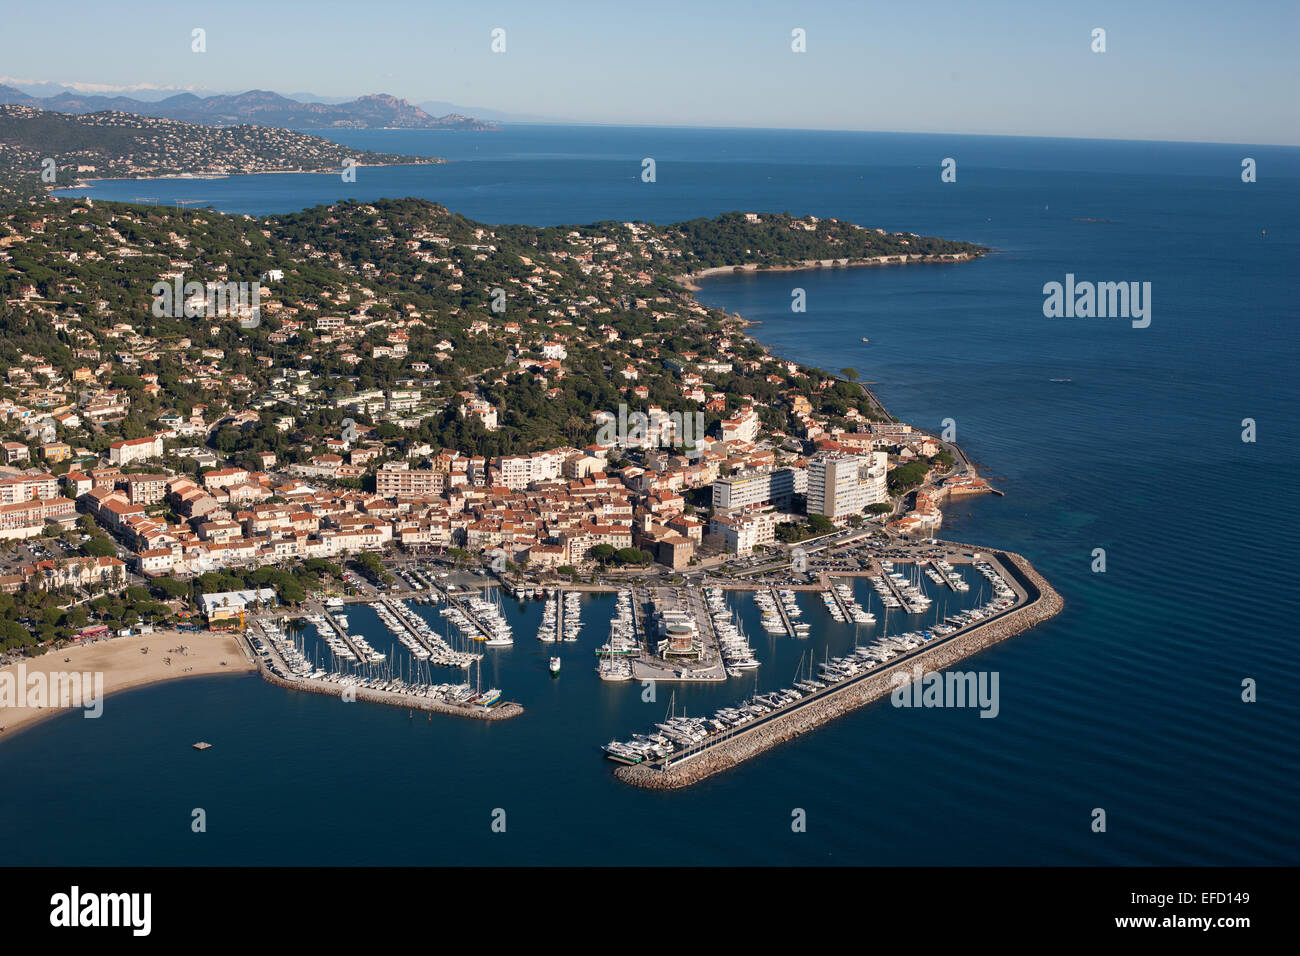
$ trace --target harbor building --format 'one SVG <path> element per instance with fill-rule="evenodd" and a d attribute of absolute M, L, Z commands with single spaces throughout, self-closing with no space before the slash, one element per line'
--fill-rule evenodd
<path fill-rule="evenodd" d="M 203 594 L 200 599 L 204 616 L 211 630 L 235 627 L 242 628 L 244 610 L 251 604 L 271 605 L 276 602 L 276 592 L 270 588 L 244 590 Z"/>
<path fill-rule="evenodd" d="M 652 616 L 653 625 L 658 639 L 656 647 L 659 656 L 666 660 L 700 660 L 703 656 L 703 647 L 696 622 L 688 609 L 680 605 L 671 592 L 661 589 L 656 594 Z"/>

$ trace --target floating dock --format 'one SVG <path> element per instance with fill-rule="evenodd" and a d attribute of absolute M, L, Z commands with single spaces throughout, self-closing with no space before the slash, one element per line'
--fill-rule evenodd
<path fill-rule="evenodd" d="M 483 641 L 494 637 L 494 632 L 485 625 L 479 619 L 469 607 L 461 603 L 458 597 L 449 590 L 442 591 L 449 605 L 460 611 L 482 636 Z"/>
<path fill-rule="evenodd" d="M 911 603 L 903 594 L 897 583 L 883 567 L 880 567 L 880 577 L 882 577 L 891 593 L 901 604 L 904 613 L 911 613 Z M 903 563 L 913 563 L 911 562 L 900 562 Z"/>

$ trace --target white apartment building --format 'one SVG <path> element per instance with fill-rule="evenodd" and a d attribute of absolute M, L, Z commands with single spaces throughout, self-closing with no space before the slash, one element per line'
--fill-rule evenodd
<path fill-rule="evenodd" d="M 58 493 L 58 479 L 47 473 L 35 475 L 23 475 L 0 479 L 0 504 L 10 504 L 27 501 L 54 498 Z"/>
<path fill-rule="evenodd" d="M 753 470 L 715 481 L 713 485 L 712 506 L 716 513 L 728 515 L 771 505 L 782 510 L 788 510 L 791 499 L 796 490 L 796 479 L 795 470 L 790 468 Z"/>
<path fill-rule="evenodd" d="M 851 455 L 834 452 L 821 454 L 811 459 L 808 470 L 807 507 L 808 514 L 820 514 L 837 521 L 861 513 L 871 504 L 887 501 L 887 453 L 875 451 L 869 455 Z"/>
<path fill-rule="evenodd" d="M 115 465 L 124 466 L 134 462 L 162 456 L 163 452 L 163 439 L 161 435 L 150 437 L 118 442 L 111 445 L 109 451 L 110 462 Z"/>
<path fill-rule="evenodd" d="M 492 465 L 497 473 L 497 482 L 513 490 L 526 489 L 531 483 L 555 480 L 561 477 L 563 462 L 563 457 L 559 451 L 545 451 L 526 455 L 499 456 L 493 459 Z"/>
<path fill-rule="evenodd" d="M 748 555 L 757 547 L 771 545 L 775 542 L 775 531 L 778 515 L 770 511 L 731 516 L 715 516 L 710 523 L 710 533 L 723 536 L 727 552 L 739 555 Z"/>
<path fill-rule="evenodd" d="M 761 422 L 758 414 L 752 406 L 747 406 L 742 409 L 732 418 L 723 420 L 721 424 L 721 436 L 724 441 L 735 441 L 752 442 L 757 438 Z"/>

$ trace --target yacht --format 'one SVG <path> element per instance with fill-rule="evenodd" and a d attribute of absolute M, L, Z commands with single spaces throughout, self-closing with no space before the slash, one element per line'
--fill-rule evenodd
<path fill-rule="evenodd" d="M 549 657 L 548 670 L 553 675 L 557 675 L 561 669 L 561 659 L 558 657 Z"/>
<path fill-rule="evenodd" d="M 607 681 L 623 681 L 630 680 L 632 676 L 631 663 L 624 658 L 616 656 L 604 656 L 599 662 L 597 669 L 600 679 Z"/>

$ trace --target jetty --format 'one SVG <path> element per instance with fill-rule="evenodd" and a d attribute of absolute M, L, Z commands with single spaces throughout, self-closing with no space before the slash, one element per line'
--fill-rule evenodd
<path fill-rule="evenodd" d="M 639 592 L 639 585 L 634 582 L 631 586 L 631 597 L 634 633 L 642 647 L 642 654 L 649 654 L 651 649 L 644 625 L 644 598 Z"/>
<path fill-rule="evenodd" d="M 633 680 L 701 682 L 725 681 L 727 677 L 725 665 L 711 615 L 699 589 L 687 589 L 679 606 L 669 593 L 672 589 L 662 588 L 650 599 L 658 606 L 686 612 L 694 626 L 701 652 L 699 658 L 693 660 L 660 658 L 656 652 L 654 628 L 643 629 L 644 621 L 639 622 L 638 629 L 643 639 L 642 654 L 631 662 Z"/>
<path fill-rule="evenodd" d="M 351 696 L 357 701 L 363 701 L 405 708 L 489 721 L 508 719 L 525 713 L 522 705 L 514 702 L 504 702 L 488 707 L 471 704 L 460 704 L 417 695 L 368 687 L 357 684 L 343 685 L 333 682 L 307 678 L 288 680 L 261 667 L 262 677 L 270 683 L 283 688 L 342 698 Z"/>
<path fill-rule="evenodd" d="M 481 635 L 483 640 L 491 638 L 494 632 L 483 623 L 468 605 L 462 603 L 457 595 L 448 589 L 443 592 L 449 605 L 458 609 Z"/>
<path fill-rule="evenodd" d="M 938 671 L 1039 624 L 1059 613 L 1065 602 L 1022 556 L 1007 552 L 986 552 L 988 560 L 1000 570 L 1018 598 L 1015 606 L 943 638 L 928 643 L 884 666 L 819 690 L 729 733 L 717 735 L 661 759 L 618 768 L 614 774 L 626 783 L 650 789 L 675 789 L 695 784 L 827 722 L 890 694 L 901 682 L 910 682 L 915 674 Z"/>
<path fill-rule="evenodd" d="M 430 653 L 430 662 L 441 666 L 469 668 L 475 660 L 481 659 L 482 655 L 454 650 L 450 645 L 438 638 L 431 638 L 412 624 L 408 618 L 408 611 L 404 606 L 396 604 L 385 597 L 381 602 L 412 638 Z"/>
<path fill-rule="evenodd" d="M 348 633 L 334 618 L 326 607 L 320 607 L 320 614 L 330 627 L 356 657 L 357 661 L 363 662 L 367 660 L 367 657 L 352 640 Z"/>
<path fill-rule="evenodd" d="M 839 609 L 847 621 L 852 622 L 853 618 L 849 608 L 838 591 L 834 586 L 833 581 L 828 578 L 831 585 L 828 590 Z"/>
<path fill-rule="evenodd" d="M 928 562 L 944 583 L 951 591 L 957 591 L 957 586 L 950 578 L 947 572 L 939 566 L 939 559 L 933 559 Z"/>
<path fill-rule="evenodd" d="M 778 590 L 775 586 L 769 586 L 768 590 L 784 627 L 787 635 L 791 637 L 796 636 L 796 632 L 783 602 L 780 597 Z"/>
<path fill-rule="evenodd" d="M 901 604 L 904 610 L 910 610 L 912 604 L 903 594 L 897 583 L 886 570 L 882 566 L 880 569 L 880 576 L 886 583 L 890 591 L 893 595 Z"/>

